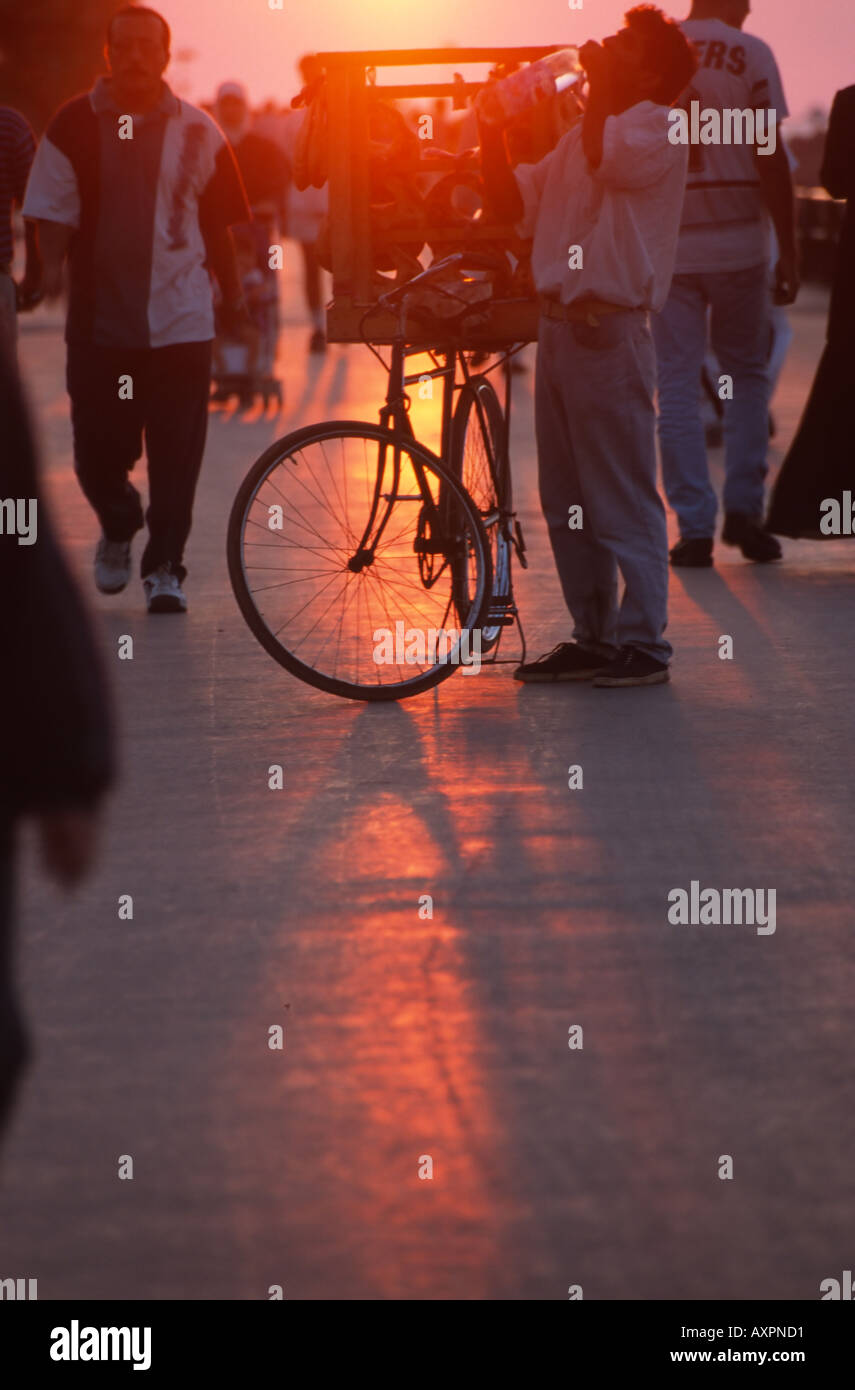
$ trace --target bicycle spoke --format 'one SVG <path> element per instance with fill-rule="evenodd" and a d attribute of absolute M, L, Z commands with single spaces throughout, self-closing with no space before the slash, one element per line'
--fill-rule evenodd
<path fill-rule="evenodd" d="M 426 627 L 432 626 L 430 619 L 430 615 L 426 614 L 424 610 L 420 609 L 414 599 L 409 599 L 409 606 L 416 609 L 420 616 L 426 620 Z M 393 580 L 389 579 L 379 580 L 379 583 L 386 584 L 395 592 L 399 594 L 404 593 Z"/>
<path fill-rule="evenodd" d="M 300 526 L 302 522 L 302 527 L 319 539 L 323 540 L 324 538 L 321 532 L 303 517 L 300 511 L 301 522 L 293 523 Z M 277 533 L 271 528 L 267 525 L 263 529 L 267 530 L 269 534 L 274 535 Z M 332 548 L 343 551 L 341 552 L 346 554 L 346 548 L 333 546 Z M 288 503 L 291 511 L 297 510 L 293 503 Z M 262 507 L 265 505 L 259 499 L 256 499 Z M 279 492 L 278 495 L 283 496 L 283 501 L 287 499 Z M 293 519 L 289 517 L 289 523 Z M 284 519 L 284 508 L 283 510 L 283 521 Z M 255 524 L 260 526 L 260 523 Z"/>
<path fill-rule="evenodd" d="M 373 634 L 424 633 L 447 631 L 457 608 L 461 616 L 452 630 L 472 620 L 475 605 L 483 600 L 486 565 L 483 536 L 469 500 L 416 443 L 379 428 L 345 426 L 300 432 L 289 451 L 288 441 L 256 480 L 240 511 L 240 571 L 244 610 L 269 649 L 281 652 L 283 662 L 313 683 L 339 687 L 343 693 L 378 690 L 393 694 L 398 688 L 436 682 L 449 673 L 429 645 L 422 651 L 413 636 L 407 648 L 410 659 L 386 659 Z M 282 509 L 272 514 L 268 502 Z M 280 524 L 266 525 L 271 515 Z"/>

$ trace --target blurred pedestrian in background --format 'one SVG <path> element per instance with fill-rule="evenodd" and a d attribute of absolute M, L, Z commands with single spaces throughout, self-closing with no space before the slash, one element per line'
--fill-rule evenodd
<path fill-rule="evenodd" d="M 298 242 L 302 261 L 304 297 L 313 328 L 308 348 L 312 352 L 324 352 L 326 348 L 325 319 L 322 298 L 322 276 L 316 246 L 328 208 L 328 189 L 326 185 L 320 188 L 311 186 L 302 191 L 296 188 L 293 178 L 295 153 L 301 126 L 307 111 L 305 107 L 298 110 L 288 110 L 276 116 L 262 115 L 257 122 L 257 128 L 279 144 L 287 159 L 291 176 L 288 189 L 286 229 L 288 238 Z M 323 78 L 323 70 L 314 55 L 307 55 L 300 59 L 298 66 L 305 87 L 311 87 Z"/>
<path fill-rule="evenodd" d="M 800 425 L 777 478 L 770 504 L 767 527 L 778 535 L 817 539 L 850 533 L 850 528 L 820 530 L 822 502 L 834 498 L 842 507 L 844 490 L 855 496 L 855 451 L 851 410 L 855 399 L 855 85 L 837 92 L 832 108 L 821 172 L 822 184 L 833 198 L 848 200 L 831 296 L 826 344 Z"/>
<path fill-rule="evenodd" d="M 288 177 L 288 164 L 285 156 L 273 140 L 251 128 L 251 117 L 246 90 L 239 82 L 231 81 L 220 84 L 213 113 L 229 141 L 235 156 L 253 218 L 275 229 L 282 228 L 286 217 Z"/>
<path fill-rule="evenodd" d="M 246 89 L 238 82 L 230 81 L 220 85 L 213 111 L 231 146 L 240 171 L 252 215 L 252 222 L 232 231 L 236 235 L 239 273 L 252 327 L 237 342 L 228 340 L 228 336 L 219 335 L 215 349 L 215 400 L 223 401 L 236 391 L 242 407 L 252 405 L 257 390 L 267 399 L 273 394 L 281 401 L 281 385 L 273 378 L 280 324 L 278 271 L 271 262 L 271 248 L 286 229 L 289 164 L 278 144 L 252 128 Z"/>
<path fill-rule="evenodd" d="M 34 306 L 41 295 L 41 268 L 36 227 L 31 223 L 26 224 L 26 261 L 23 279 L 17 286 L 12 277 L 14 254 L 12 219 L 13 206 L 22 206 L 28 179 L 36 148 L 35 135 L 25 118 L 10 107 L 0 106 L 0 347 L 13 348 L 17 340 L 17 312 Z"/>

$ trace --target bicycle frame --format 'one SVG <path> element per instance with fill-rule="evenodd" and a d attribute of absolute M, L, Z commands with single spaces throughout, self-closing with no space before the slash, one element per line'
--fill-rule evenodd
<path fill-rule="evenodd" d="M 420 347 L 408 347 L 406 340 L 406 296 L 399 302 L 398 329 L 392 344 L 392 357 L 388 369 L 386 397 L 379 413 L 380 425 L 415 440 L 415 434 L 409 420 L 407 386 L 419 383 L 426 377 L 443 381 L 440 455 L 432 454 L 441 469 L 450 453 L 455 393 L 470 381 L 472 375 L 464 352 L 456 347 L 442 351 L 443 363 L 419 374 L 406 375 L 406 358 L 427 353 L 436 363 L 436 352 Z M 395 501 L 402 500 L 398 494 L 400 475 L 400 450 L 392 444 L 392 474 L 388 491 L 384 491 L 387 462 L 387 446 L 381 446 L 374 492 L 368 518 L 356 550 L 348 563 L 351 570 L 358 572 L 372 561 L 375 549 L 385 529 Z M 430 523 L 436 535 L 441 534 L 441 522 L 434 501 L 418 463 L 413 459 L 413 466 Z M 503 447 L 507 450 L 510 421 L 510 385 L 507 353 L 503 359 L 505 370 L 504 438 Z M 462 367 L 463 381 L 457 382 L 458 361 Z M 384 515 L 377 522 L 382 501 L 386 503 Z M 442 553 L 438 545 L 431 553 Z M 442 573 L 441 567 L 432 582 Z"/>
<path fill-rule="evenodd" d="M 464 326 L 470 305 L 451 319 L 407 322 L 406 289 L 402 285 L 383 298 L 399 300 L 400 312 L 375 346 L 362 329 L 370 309 L 363 314 L 359 332 L 386 372 L 385 394 L 376 423 L 326 421 L 318 427 L 305 427 L 266 449 L 244 480 L 229 517 L 228 568 L 238 603 L 255 637 L 282 666 L 318 688 L 357 699 L 395 699 L 432 688 L 451 671 L 445 659 L 414 677 L 389 681 L 366 680 L 350 658 L 364 637 L 358 605 L 347 626 L 344 675 L 337 666 L 344 619 L 355 595 L 366 593 L 365 627 L 376 596 L 384 614 L 414 608 L 417 623 L 427 616 L 433 630 L 447 631 L 449 614 L 457 615 L 453 627 L 478 633 L 495 663 L 502 628 L 517 625 L 525 657 L 525 641 L 511 587 L 514 517 L 511 509 L 507 452 L 511 380 L 508 364 L 517 344 L 494 347 L 482 370 L 471 361 L 479 336 Z M 321 550 L 333 552 L 320 571 L 326 591 L 342 569 L 351 571 L 358 584 L 349 590 L 350 578 L 341 577 L 335 601 L 347 595 L 340 616 L 323 611 L 319 617 L 332 626 L 321 648 L 305 646 L 320 622 L 283 640 L 280 604 L 271 627 L 266 602 L 257 603 L 256 593 L 283 585 L 252 584 L 247 561 L 248 527 L 263 524 L 249 517 L 264 484 L 282 464 L 299 464 L 304 448 L 320 467 L 319 493 L 295 482 L 333 521 L 316 532 Z M 407 388 L 426 379 L 441 381 L 441 443 L 430 449 L 417 438 L 411 421 Z M 484 378 L 505 366 L 505 405 Z M 324 443 L 328 438 L 337 450 L 333 463 L 345 478 L 342 498 Z M 338 641 L 332 662 L 319 660 L 332 634 Z M 336 496 L 324 505 L 325 467 Z M 419 373 L 408 370 L 408 358 L 426 355 Z M 444 574 L 446 582 L 428 604 L 426 594 Z M 352 474 L 360 486 L 349 503 L 347 478 Z M 305 536 L 286 539 L 291 549 L 306 547 Z M 382 342 L 392 348 L 391 362 L 375 350 Z M 397 590 L 394 569 L 405 575 L 406 589 Z M 361 451 L 352 468 L 349 440 Z M 366 587 L 360 575 L 378 564 Z M 270 569 L 265 551 L 264 561 L 249 567 Z M 296 618 L 314 598 L 311 589 Z M 516 551 L 523 560 L 518 523 Z M 420 590 L 429 612 L 418 606 Z"/>
<path fill-rule="evenodd" d="M 374 491 L 367 521 L 355 552 L 348 562 L 348 568 L 357 573 L 373 562 L 374 555 L 396 502 L 407 501 L 419 502 L 421 506 L 417 550 L 422 581 L 426 588 L 433 587 L 454 555 L 449 553 L 448 527 L 443 523 L 442 492 L 437 506 L 417 456 L 409 455 L 419 490 L 418 494 L 404 495 L 399 492 L 401 473 L 401 449 L 394 440 L 388 445 L 380 444 Z M 380 413 L 380 425 L 415 442 L 406 407 L 404 364 L 407 349 L 402 340 L 393 347 L 393 362 L 389 372 L 386 399 Z M 443 394 L 443 451 L 451 426 L 451 400 L 453 392 L 446 389 Z M 439 373 L 447 378 L 455 370 L 453 362 Z M 392 451 L 391 476 L 387 479 L 387 454 Z M 442 562 L 435 572 L 431 556 L 442 556 Z M 441 459 L 431 454 L 442 471 Z M 386 507 L 380 516 L 382 503 Z"/>
<path fill-rule="evenodd" d="M 371 563 L 396 501 L 422 501 L 416 545 L 422 582 L 428 589 L 457 557 L 451 526 L 443 526 L 443 495 L 441 486 L 438 503 L 434 501 L 418 460 L 411 460 L 420 494 L 402 498 L 398 490 L 401 472 L 399 439 L 417 440 L 409 418 L 408 386 L 430 379 L 442 382 L 440 455 L 428 450 L 441 475 L 454 455 L 455 392 L 464 390 L 474 381 L 465 349 L 457 344 L 441 349 L 407 344 L 408 331 L 407 314 L 408 300 L 417 286 L 434 278 L 438 270 L 480 259 L 477 253 L 459 252 L 431 266 L 403 286 L 381 296 L 378 305 L 397 306 L 396 332 L 391 337 L 392 356 L 388 367 L 365 335 L 363 340 L 388 371 L 386 395 L 379 412 L 379 425 L 392 436 L 389 443 L 380 445 L 377 474 L 367 522 L 349 567 L 357 572 Z M 524 540 L 512 506 L 512 488 L 509 469 L 505 469 L 498 513 L 491 517 L 481 514 L 485 525 L 495 525 L 505 544 L 515 550 L 522 567 L 526 566 Z M 509 460 L 511 389 L 510 360 L 517 348 L 504 346 L 490 372 L 502 366 L 505 384 L 500 440 L 501 460 Z M 479 395 L 475 392 L 475 405 L 493 477 L 499 473 L 499 459 L 493 456 L 493 440 Z M 503 600 L 498 604 L 497 621 L 502 626 L 515 621 L 519 628 L 524 654 L 526 644 L 515 603 Z M 415 375 L 406 373 L 407 357 L 426 354 L 432 359 L 432 367 Z M 455 317 L 454 328 L 460 328 L 470 312 L 478 312 L 478 305 L 465 306 Z M 440 554 L 444 561 L 434 575 L 431 558 Z M 391 476 L 387 478 L 389 449 L 392 453 Z M 443 327 L 453 332 L 450 320 Z M 458 381 L 458 362 L 462 378 Z"/>

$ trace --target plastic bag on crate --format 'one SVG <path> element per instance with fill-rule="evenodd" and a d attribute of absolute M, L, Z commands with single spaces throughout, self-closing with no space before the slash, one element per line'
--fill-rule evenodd
<path fill-rule="evenodd" d="M 413 311 L 426 313 L 438 320 L 451 320 L 461 315 L 469 308 L 488 305 L 493 298 L 505 293 L 511 278 L 511 270 L 507 254 L 499 248 L 487 252 L 480 246 L 473 250 L 479 261 L 487 261 L 487 264 L 452 266 L 423 289 L 417 290 L 408 303 Z M 449 254 L 453 251 L 466 251 L 464 246 L 450 248 L 444 246 L 442 254 Z"/>

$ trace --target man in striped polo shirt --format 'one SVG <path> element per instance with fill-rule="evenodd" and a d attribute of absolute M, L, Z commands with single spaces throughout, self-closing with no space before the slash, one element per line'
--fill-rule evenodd
<path fill-rule="evenodd" d="M 148 541 L 140 563 L 149 612 L 186 611 L 183 557 L 206 437 L 214 324 L 210 268 L 219 282 L 225 315 L 237 332 L 247 322 L 229 227 L 251 218 L 233 155 L 220 129 L 204 112 L 175 97 L 161 77 L 169 62 L 169 27 L 159 13 L 131 5 L 112 17 L 105 49 L 109 71 L 89 92 L 70 101 L 54 115 L 35 157 L 23 213 L 38 222 L 47 296 L 59 294 L 66 253 L 69 263 L 67 387 L 71 398 L 76 473 L 103 527 L 95 558 L 95 582 L 101 592 L 118 593 L 130 579 L 131 538 L 144 524 L 141 501 L 128 476 L 146 444 L 149 474 Z"/>

